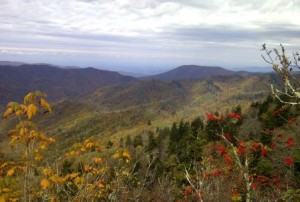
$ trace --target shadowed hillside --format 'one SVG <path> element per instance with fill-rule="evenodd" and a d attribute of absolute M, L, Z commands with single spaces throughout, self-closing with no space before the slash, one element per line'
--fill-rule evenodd
<path fill-rule="evenodd" d="M 3 104 L 13 100 L 18 101 L 28 92 L 38 90 L 45 92 L 51 101 L 58 101 L 64 99 L 73 99 L 91 93 L 101 87 L 111 85 L 122 85 L 137 81 L 132 77 L 122 75 L 116 72 L 100 70 L 92 68 L 72 69 L 63 69 L 48 65 L 21 65 L 19 66 L 0 66 L 0 103 Z"/>

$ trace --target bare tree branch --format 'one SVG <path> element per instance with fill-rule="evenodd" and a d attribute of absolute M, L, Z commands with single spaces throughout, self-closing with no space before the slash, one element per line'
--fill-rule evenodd
<path fill-rule="evenodd" d="M 293 67 L 297 67 L 298 70 L 300 70 L 300 67 L 298 63 L 300 60 L 299 53 L 294 51 L 293 55 L 294 61 L 294 65 L 292 65 L 292 63 L 288 58 L 285 52 L 285 47 L 281 44 L 280 43 L 281 51 L 275 48 L 274 48 L 272 52 L 267 49 L 266 44 L 261 45 L 263 46 L 262 51 L 266 52 L 262 55 L 262 57 L 266 63 L 271 64 L 274 70 L 281 78 L 283 85 L 284 89 L 280 90 L 272 85 L 271 86 L 272 94 L 282 103 L 287 104 L 296 105 L 300 104 L 300 91 L 299 93 L 298 89 L 300 86 L 300 84 L 296 77 L 293 74 Z"/>

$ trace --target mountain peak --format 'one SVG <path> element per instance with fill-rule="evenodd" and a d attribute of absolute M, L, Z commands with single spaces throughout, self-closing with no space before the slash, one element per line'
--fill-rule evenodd
<path fill-rule="evenodd" d="M 188 65 L 183 65 L 176 68 L 161 74 L 145 77 L 142 79 L 149 80 L 149 79 L 160 80 L 168 81 L 175 80 L 198 79 L 215 76 L 229 75 L 235 73 L 233 72 L 220 67 L 212 66 L 208 66 Z"/>

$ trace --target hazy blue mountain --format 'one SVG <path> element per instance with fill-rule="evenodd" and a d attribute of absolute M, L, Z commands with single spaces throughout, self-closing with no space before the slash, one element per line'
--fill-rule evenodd
<path fill-rule="evenodd" d="M 62 99 L 79 97 L 92 92 L 101 87 L 112 85 L 125 85 L 137 81 L 135 78 L 128 76 L 124 76 L 116 72 L 102 70 L 91 68 L 65 69 L 44 64 L 25 64 L 17 66 L 8 65 L 0 66 L 0 103 L 6 103 L 14 100 L 19 101 L 27 92 L 38 90 L 43 91 L 48 94 L 50 99 L 53 101 L 58 101 Z"/>
<path fill-rule="evenodd" d="M 229 75 L 234 74 L 234 72 L 220 67 L 208 66 L 188 65 L 184 65 L 179 67 L 178 67 L 167 72 L 151 76 L 142 77 L 141 79 L 146 80 L 152 80 L 150 79 L 167 81 L 176 80 L 197 79 L 198 79 L 215 76 Z"/>

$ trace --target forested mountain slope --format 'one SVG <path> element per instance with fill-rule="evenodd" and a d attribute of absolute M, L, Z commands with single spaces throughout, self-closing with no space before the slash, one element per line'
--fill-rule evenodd
<path fill-rule="evenodd" d="M 101 87 L 111 85 L 125 85 L 137 81 L 134 77 L 124 76 L 116 72 L 102 70 L 91 68 L 63 69 L 50 65 L 35 65 L 23 64 L 25 65 L 13 66 L 0 66 L 0 103 L 4 104 L 11 100 L 20 101 L 24 95 L 31 91 L 39 90 L 44 92 L 48 95 L 50 100 L 55 102 L 64 99 L 73 99 L 91 93 Z"/>

